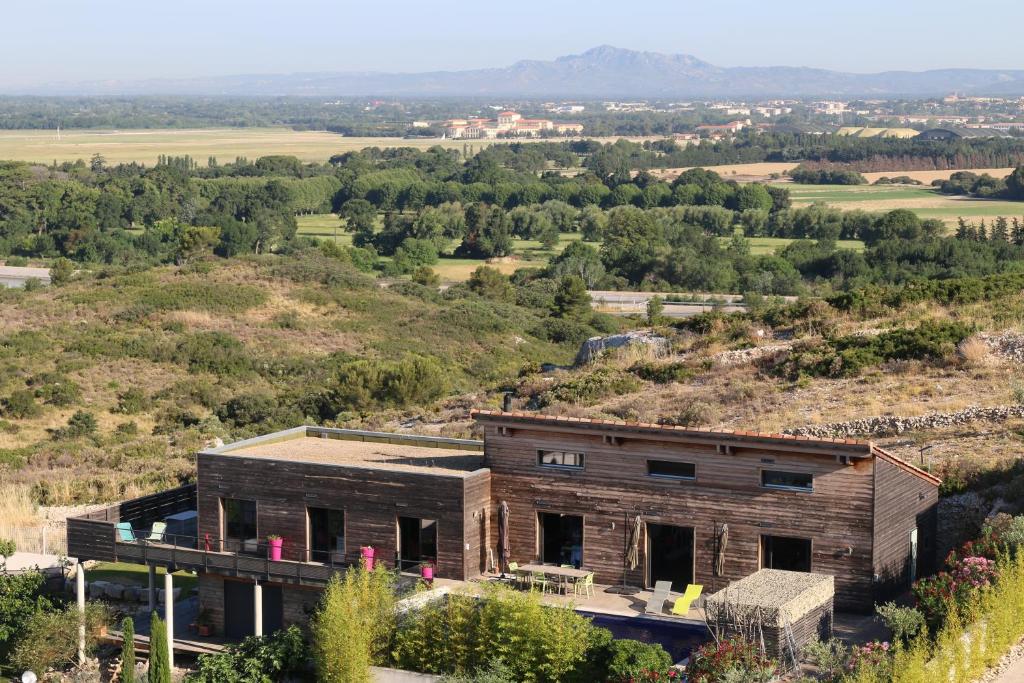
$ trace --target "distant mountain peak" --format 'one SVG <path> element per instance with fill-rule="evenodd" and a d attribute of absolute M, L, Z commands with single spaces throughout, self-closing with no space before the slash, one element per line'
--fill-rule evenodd
<path fill-rule="evenodd" d="M 977 94 L 1024 95 L 1024 70 L 949 69 L 923 72 L 892 71 L 874 74 L 856 74 L 800 67 L 719 67 L 688 54 L 671 54 L 633 50 L 606 44 L 551 60 L 523 60 L 502 68 L 414 73 L 339 72 L 280 75 L 248 75 L 170 80 L 110 81 L 42 86 L 14 94 L 75 95 L 216 95 L 341 97 L 348 96 L 457 96 L 573 98 L 670 98 L 825 97 L 888 97 L 941 95 L 953 91 Z"/>

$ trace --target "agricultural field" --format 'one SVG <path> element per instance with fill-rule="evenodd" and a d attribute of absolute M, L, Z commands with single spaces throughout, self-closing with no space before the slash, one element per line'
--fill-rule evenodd
<path fill-rule="evenodd" d="M 95 154 L 100 154 L 110 163 L 135 162 L 153 165 L 160 155 L 179 156 L 189 155 L 202 164 L 212 155 L 222 163 L 233 161 L 239 156 L 251 159 L 271 155 L 293 155 L 306 162 L 323 162 L 335 154 L 371 147 L 413 147 L 423 149 L 438 145 L 462 150 L 464 140 L 414 139 L 375 137 L 348 137 L 324 131 L 296 131 L 286 128 L 240 128 L 236 129 L 132 130 L 77 130 L 61 131 L 59 141 L 55 131 L 41 130 L 0 130 L 0 159 L 47 163 L 90 159 Z M 477 150 L 494 142 L 473 140 L 466 143 Z"/>
<path fill-rule="evenodd" d="M 1000 216 L 1024 216 L 1024 202 L 984 199 L 941 194 L 928 187 L 883 185 L 879 186 L 821 186 L 786 184 L 791 194 L 794 206 L 803 207 L 819 201 L 844 210 L 860 209 L 871 212 L 883 212 L 895 209 L 911 209 L 923 219 L 935 218 L 942 220 L 949 226 L 955 226 L 959 217 L 974 221 L 987 220 Z"/>

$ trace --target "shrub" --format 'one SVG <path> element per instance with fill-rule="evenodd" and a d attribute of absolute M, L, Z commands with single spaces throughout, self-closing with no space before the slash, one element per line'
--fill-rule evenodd
<path fill-rule="evenodd" d="M 135 415 L 149 408 L 150 403 L 144 392 L 140 389 L 133 387 L 122 392 L 118 393 L 118 402 L 116 407 L 112 409 L 112 412 L 128 415 Z"/>
<path fill-rule="evenodd" d="M 122 621 L 122 634 L 123 638 L 121 664 L 121 683 L 135 683 L 135 655 L 134 632 L 134 623 L 132 617 L 125 617 Z"/>
<path fill-rule="evenodd" d="M 846 673 L 850 655 L 846 645 L 835 637 L 827 641 L 822 641 L 815 639 L 805 644 L 802 653 L 804 658 L 815 666 L 826 682 L 836 682 Z"/>
<path fill-rule="evenodd" d="M 44 594 L 44 578 L 41 572 L 32 571 L 18 574 L 8 574 L 0 571 L 0 653 L 6 652 L 12 644 L 19 639 L 32 615 L 38 611 L 46 611 L 51 609 L 51 604 Z"/>
<path fill-rule="evenodd" d="M 0 538 L 0 558 L 6 558 L 12 556 L 16 551 L 16 544 L 12 539 Z"/>
<path fill-rule="evenodd" d="M 270 418 L 277 406 L 277 402 L 273 397 L 259 394 L 245 394 L 231 398 L 224 404 L 216 409 L 215 413 L 219 419 L 228 424 L 239 427 L 262 423 Z"/>
<path fill-rule="evenodd" d="M 197 670 L 188 677 L 189 682 L 202 683 L 272 683 L 282 680 L 287 680 L 306 669 L 306 646 L 302 632 L 297 626 L 293 625 L 285 629 L 263 637 L 249 636 L 237 645 L 230 645 L 221 653 L 199 656 Z"/>
<path fill-rule="evenodd" d="M 660 363 L 646 362 L 641 362 L 630 367 L 629 371 L 644 380 L 660 384 L 686 381 L 694 377 L 695 371 L 683 362 Z"/>
<path fill-rule="evenodd" d="M 218 375 L 238 375 L 252 370 L 252 364 L 241 342 L 232 335 L 217 331 L 195 333 L 188 336 L 177 345 L 174 355 L 176 361 L 187 364 L 191 371 L 209 372 Z"/>
<path fill-rule="evenodd" d="M 41 412 L 41 408 L 36 404 L 34 395 L 31 391 L 22 389 L 13 391 L 9 397 L 3 401 L 0 407 L 4 415 L 17 419 L 25 419 L 38 416 Z"/>
<path fill-rule="evenodd" d="M 154 611 L 151 615 L 150 638 L 150 651 L 149 668 L 147 678 L 147 683 L 171 683 L 171 676 L 166 625 Z"/>
<path fill-rule="evenodd" d="M 79 385 L 65 376 L 55 373 L 46 373 L 30 380 L 30 385 L 38 387 L 36 391 L 38 397 L 48 404 L 60 407 L 65 407 L 73 405 L 78 402 L 81 396 L 81 389 Z"/>
<path fill-rule="evenodd" d="M 17 669 L 44 672 L 51 668 L 62 669 L 75 663 L 77 657 L 80 616 L 77 606 L 70 606 L 59 611 L 37 610 L 26 620 L 23 632 L 11 656 L 11 662 Z M 109 623 L 109 614 L 105 606 L 99 603 L 88 603 L 85 612 L 86 634 L 86 652 L 96 649 L 98 632 Z"/>
<path fill-rule="evenodd" d="M 318 609 L 311 622 L 311 629 L 318 681 L 325 683 L 367 683 L 371 680 L 369 667 L 375 663 L 383 663 L 394 627 L 394 577 L 379 564 L 374 570 L 368 571 L 361 567 L 349 569 L 341 580 L 336 574 L 327 586 Z"/>
<path fill-rule="evenodd" d="M 81 410 L 77 410 L 69 419 L 65 427 L 52 430 L 52 436 L 55 440 L 64 439 L 73 439 L 93 435 L 97 429 L 97 423 L 95 418 L 91 413 Z"/>
<path fill-rule="evenodd" d="M 638 390 L 640 385 L 637 379 L 627 373 L 610 368 L 604 367 L 592 371 L 579 374 L 542 393 L 537 400 L 542 407 L 558 402 L 576 403 L 586 405 L 595 403 L 607 397 L 629 393 Z"/>
<path fill-rule="evenodd" d="M 738 637 L 734 637 L 716 642 L 708 643 L 695 650 L 692 654 L 687 672 L 690 683 L 718 683 L 731 671 L 738 672 L 747 676 L 746 680 L 755 681 L 770 681 L 775 675 L 778 666 L 775 661 L 760 652 L 753 643 Z"/>
<path fill-rule="evenodd" d="M 887 671 L 879 676 L 879 669 L 887 669 L 891 665 L 890 652 L 890 644 L 886 642 L 873 641 L 861 646 L 853 647 L 847 666 L 848 671 L 854 675 L 865 669 L 871 670 L 876 679 L 888 680 Z"/>
<path fill-rule="evenodd" d="M 557 343 L 568 343 L 574 345 L 578 345 L 587 340 L 592 334 L 592 329 L 585 324 L 577 320 L 558 318 L 547 318 L 532 331 L 532 335 Z"/>
<path fill-rule="evenodd" d="M 610 654 L 607 680 L 613 683 L 631 683 L 635 681 L 676 680 L 678 672 L 672 668 L 672 658 L 660 644 L 650 644 L 628 639 L 621 639 L 612 641 L 609 648 Z"/>
<path fill-rule="evenodd" d="M 890 630 L 895 641 L 905 644 L 912 642 L 926 627 L 925 618 L 921 611 L 911 607 L 900 606 L 893 602 L 889 602 L 884 604 L 876 606 L 876 613 Z"/>
<path fill-rule="evenodd" d="M 380 407 L 397 407 L 426 404 L 444 395 L 448 386 L 446 374 L 438 362 L 430 357 L 410 355 L 399 361 L 360 360 L 347 363 L 340 368 L 330 388 L 328 410 L 335 415 L 346 410 L 367 410 Z"/>

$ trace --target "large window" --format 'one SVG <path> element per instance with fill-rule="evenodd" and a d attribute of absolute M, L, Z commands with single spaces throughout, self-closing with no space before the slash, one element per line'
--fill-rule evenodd
<path fill-rule="evenodd" d="M 225 550 L 230 552 L 255 553 L 259 552 L 259 543 L 257 527 L 257 506 L 255 501 L 226 498 L 222 499 L 224 540 Z"/>
<path fill-rule="evenodd" d="M 345 537 L 344 512 L 340 510 L 308 507 L 310 548 L 310 559 L 315 562 L 332 563 L 339 563 L 344 561 L 345 549 Z"/>
<path fill-rule="evenodd" d="M 762 535 L 761 540 L 761 567 L 765 568 L 805 572 L 811 572 L 812 543 L 810 539 Z"/>
<path fill-rule="evenodd" d="M 437 563 L 437 520 L 407 517 L 399 517 L 398 522 L 399 540 L 398 555 L 398 563 L 401 570 L 413 570 L 423 562 Z"/>
<path fill-rule="evenodd" d="M 566 564 L 579 568 L 582 564 L 583 548 L 583 520 L 582 516 L 553 513 L 539 513 L 540 537 L 540 556 L 542 563 L 559 565 Z"/>
<path fill-rule="evenodd" d="M 655 477 L 691 480 L 695 479 L 695 464 L 691 463 L 659 460 L 647 460 L 648 474 Z"/>
<path fill-rule="evenodd" d="M 538 464 L 545 467 L 576 469 L 583 469 L 585 454 L 576 452 L 540 450 L 538 453 Z"/>
<path fill-rule="evenodd" d="M 762 470 L 761 475 L 761 483 L 762 487 L 769 488 L 809 492 L 813 490 L 813 476 L 808 473 L 791 472 L 774 470 Z"/>

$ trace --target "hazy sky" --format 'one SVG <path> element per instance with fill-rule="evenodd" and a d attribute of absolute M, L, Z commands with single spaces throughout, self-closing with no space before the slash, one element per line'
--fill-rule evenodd
<path fill-rule="evenodd" d="M 37 0 L 5 3 L 0 13 L 0 85 L 26 85 L 40 82 L 349 70 L 413 71 L 502 66 L 523 58 L 548 59 L 604 44 L 663 52 L 689 53 L 721 66 L 754 65 L 810 66 L 860 72 L 949 67 L 1024 68 L 1024 44 L 1020 40 L 1024 3 L 1019 0 L 992 0 L 971 5 L 947 0 L 860 0 L 855 3 L 815 0 L 716 0 L 634 0 L 630 2 L 598 0 L 490 0 L 483 2 L 444 0 L 332 0 Z"/>

